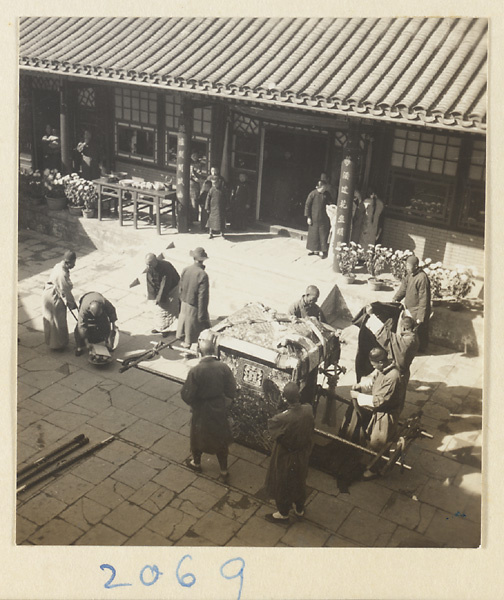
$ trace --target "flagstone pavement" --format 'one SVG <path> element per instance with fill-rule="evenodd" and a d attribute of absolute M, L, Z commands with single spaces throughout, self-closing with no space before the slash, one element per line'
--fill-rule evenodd
<path fill-rule="evenodd" d="M 41 293 L 50 270 L 69 245 L 26 229 L 19 232 L 18 315 L 17 466 L 26 465 L 81 433 L 89 437 L 91 446 L 114 434 L 115 440 L 104 448 L 17 497 L 16 542 L 20 544 L 69 545 L 185 546 L 438 547 L 477 547 L 480 543 L 481 504 L 482 388 L 482 359 L 432 345 L 429 354 L 415 358 L 404 415 L 423 409 L 422 423 L 434 438 L 416 440 L 405 460 L 414 468 L 407 472 L 396 468 L 385 478 L 354 483 L 345 492 L 338 489 L 335 477 L 311 468 L 308 479 L 309 492 L 304 519 L 291 518 L 287 526 L 268 523 L 263 517 L 275 507 L 264 495 L 264 480 L 269 457 L 234 443 L 230 450 L 230 481 L 227 486 L 217 481 L 218 469 L 215 457 L 204 457 L 202 474 L 195 474 L 183 464 L 189 453 L 189 410 L 180 398 L 180 385 L 136 369 L 120 374 L 117 362 L 101 370 L 74 356 L 73 340 L 64 352 L 49 351 L 44 342 L 41 312 Z M 77 264 L 71 275 L 77 297 L 86 291 L 99 290 L 117 306 L 122 340 L 138 338 L 138 348 L 149 348 L 151 320 L 142 285 L 129 290 L 128 284 L 141 272 L 144 253 L 162 251 L 172 240 L 176 246 L 164 252 L 179 270 L 190 261 L 188 249 L 203 244 L 211 257 L 206 266 L 211 280 L 211 318 L 228 314 L 253 299 L 282 310 L 302 294 L 308 282 L 318 284 L 324 298 L 336 281 L 351 309 L 366 291 L 350 291 L 320 258 L 306 256 L 303 241 L 266 235 L 209 240 L 199 233 L 156 237 L 151 231 L 129 231 L 130 243 L 120 248 L 77 247 Z M 347 369 L 338 392 L 346 396 L 354 377 L 356 334 L 351 327 L 343 331 L 342 363 Z M 377 299 L 389 300 L 392 294 L 380 291 Z M 69 328 L 73 329 L 73 316 L 68 316 Z"/>

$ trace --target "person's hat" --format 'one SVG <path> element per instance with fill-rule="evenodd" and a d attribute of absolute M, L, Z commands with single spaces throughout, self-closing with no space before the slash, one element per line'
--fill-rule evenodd
<path fill-rule="evenodd" d="M 196 260 L 200 262 L 209 258 L 205 250 L 201 247 L 198 247 L 194 250 L 190 251 L 190 255 Z"/>

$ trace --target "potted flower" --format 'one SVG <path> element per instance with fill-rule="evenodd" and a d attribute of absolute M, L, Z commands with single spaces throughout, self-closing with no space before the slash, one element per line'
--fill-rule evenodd
<path fill-rule="evenodd" d="M 55 169 L 50 170 L 46 169 L 43 174 L 43 183 L 45 190 L 46 201 L 49 209 L 52 210 L 61 210 L 65 208 L 67 204 L 67 199 L 65 193 L 65 180 L 59 171 Z"/>
<path fill-rule="evenodd" d="M 70 204 L 69 210 L 78 214 L 84 214 L 86 218 L 94 217 L 98 198 L 96 190 L 93 184 L 89 181 L 78 176 L 77 174 L 73 173 L 67 179 L 65 187 L 65 192 Z"/>
<path fill-rule="evenodd" d="M 354 242 L 352 241 L 349 245 L 345 243 L 339 244 L 336 250 L 337 254 L 337 260 L 340 272 L 344 276 L 346 283 L 354 283 L 355 279 L 355 275 L 353 272 L 362 253 L 362 247 Z"/>
<path fill-rule="evenodd" d="M 408 257 L 413 255 L 413 251 L 407 249 L 405 250 L 397 250 L 391 254 L 388 263 L 390 267 L 392 273 L 397 282 L 402 281 L 406 274 L 406 261 Z"/>
<path fill-rule="evenodd" d="M 383 284 L 383 280 L 379 279 L 377 276 L 383 273 L 387 266 L 392 253 L 390 249 L 383 247 L 379 244 L 373 245 L 369 244 L 364 256 L 365 263 L 370 277 L 368 283 L 372 290 L 376 291 L 380 290 Z"/>
<path fill-rule="evenodd" d="M 37 204 L 41 203 L 45 195 L 46 191 L 44 184 L 42 175 L 39 170 L 32 171 L 32 170 L 21 169 L 19 173 L 19 191 L 24 192 Z"/>
<path fill-rule="evenodd" d="M 424 261 L 420 262 L 420 265 L 429 279 L 431 288 L 431 294 L 433 305 L 438 304 L 443 296 L 443 288 L 444 288 L 448 271 L 444 269 L 441 262 L 433 263 L 429 258 Z"/>
<path fill-rule="evenodd" d="M 464 267 L 458 267 L 454 270 L 450 271 L 447 275 L 447 290 L 450 296 L 452 296 L 452 300 L 449 305 L 450 310 L 459 310 L 462 306 L 460 301 L 468 295 L 475 283 L 473 271 L 471 269 Z"/>

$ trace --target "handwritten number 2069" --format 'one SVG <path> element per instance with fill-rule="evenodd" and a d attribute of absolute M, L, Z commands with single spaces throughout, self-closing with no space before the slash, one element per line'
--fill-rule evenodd
<path fill-rule="evenodd" d="M 223 578 L 229 580 L 239 578 L 240 583 L 237 600 L 241 599 L 242 589 L 243 585 L 245 561 L 238 556 L 223 563 L 220 568 L 220 573 Z M 196 576 L 190 572 L 183 572 L 182 568 L 182 563 L 187 559 L 192 560 L 191 555 L 187 554 L 180 559 L 175 572 L 177 582 L 183 587 L 191 588 L 196 582 Z M 156 565 L 145 565 L 141 570 L 139 576 L 140 582 L 145 586 L 149 586 L 154 585 L 163 574 Z M 103 586 L 107 589 L 111 589 L 117 587 L 132 586 L 132 583 L 114 583 L 116 575 L 116 570 L 111 564 L 100 564 L 101 571 L 110 570 L 111 574 L 109 579 Z M 231 568 L 234 564 L 235 569 Z"/>

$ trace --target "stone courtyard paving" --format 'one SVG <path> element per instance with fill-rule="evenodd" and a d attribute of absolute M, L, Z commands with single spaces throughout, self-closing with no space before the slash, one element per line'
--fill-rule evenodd
<path fill-rule="evenodd" d="M 69 545 L 281 546 L 344 547 L 477 547 L 480 542 L 481 504 L 481 471 L 482 359 L 432 345 L 429 355 L 418 356 L 413 364 L 404 416 L 423 410 L 422 424 L 435 437 L 414 442 L 405 461 L 414 468 L 403 472 L 397 467 L 385 478 L 352 484 L 346 493 L 339 489 L 335 477 L 312 468 L 308 477 L 309 495 L 304 519 L 292 518 L 288 526 L 272 524 L 262 518 L 274 508 L 264 494 L 264 480 L 269 457 L 234 443 L 230 450 L 230 484 L 219 483 L 216 457 L 204 457 L 202 476 L 194 473 L 182 464 L 189 453 L 189 410 L 180 397 L 180 385 L 136 369 L 120 374 L 117 362 L 101 370 L 74 356 L 74 340 L 64 352 L 51 352 L 44 344 L 41 311 L 41 293 L 50 270 L 69 245 L 29 231 L 19 232 L 18 335 L 18 409 L 17 466 L 23 466 L 82 433 L 89 437 L 89 447 L 113 435 L 116 439 L 101 450 L 18 497 L 16 528 L 18 544 Z M 307 283 L 317 283 L 325 297 L 336 277 L 320 259 L 305 256 L 303 241 L 267 237 L 236 243 L 189 234 L 173 236 L 175 247 L 167 256 L 179 270 L 190 261 L 188 249 L 202 244 L 211 256 L 207 266 L 211 281 L 211 318 L 227 315 L 254 298 L 282 310 L 302 293 Z M 145 251 L 167 248 L 149 232 L 150 238 L 134 237 L 135 252 L 79 248 L 77 264 L 71 275 L 77 297 L 88 290 L 100 291 L 116 305 L 123 342 L 135 336 L 139 348 L 149 348 L 151 323 L 142 287 L 127 288 L 140 269 Z M 348 368 L 337 391 L 344 397 L 355 378 L 353 367 L 357 331 L 345 329 L 341 363 Z M 73 329 L 73 316 L 68 316 L 69 327 Z M 389 301 L 391 294 L 379 296 Z M 348 291 L 340 286 L 345 299 Z"/>

